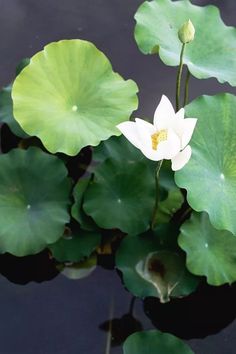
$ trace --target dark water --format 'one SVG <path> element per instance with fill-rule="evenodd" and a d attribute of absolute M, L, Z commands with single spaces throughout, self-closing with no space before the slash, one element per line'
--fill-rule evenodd
<path fill-rule="evenodd" d="M 119 318 L 128 312 L 131 296 L 122 286 L 118 273 L 100 267 L 89 277 L 83 280 L 73 281 L 57 274 L 47 255 L 43 254 L 37 257 L 18 260 L 5 256 L 0 259 L 1 284 L 0 297 L 1 318 L 0 325 L 0 354 L 96 354 L 105 353 L 106 333 L 99 328 L 109 317 L 109 311 L 112 297 L 114 301 L 114 317 Z M 111 59 L 114 69 L 125 77 L 134 79 L 140 87 L 140 106 L 137 116 L 151 118 L 158 101 L 163 93 L 174 99 L 175 68 L 166 67 L 155 57 L 141 55 L 133 39 L 133 15 L 141 0 L 0 0 L 0 86 L 6 85 L 13 78 L 16 64 L 24 57 L 31 56 L 49 42 L 67 38 L 80 38 L 92 41 Z M 141 321 L 143 328 L 153 328 L 152 322 L 159 328 L 187 339 L 196 354 L 236 354 L 236 324 L 234 320 L 236 313 L 236 288 L 223 287 L 219 289 L 203 289 L 185 300 L 175 301 L 168 305 L 160 306 L 157 301 L 149 300 L 145 302 L 145 313 L 152 313 L 151 320 L 144 314 L 142 301 L 138 300 L 135 305 L 135 317 Z M 200 81 L 191 78 L 191 99 L 203 93 L 212 94 L 223 90 L 236 93 L 235 89 L 227 85 L 221 86 L 215 79 Z M 223 20 L 229 25 L 236 25 L 236 0 L 219 0 L 210 2 L 221 8 Z M 122 353 L 121 347 L 114 347 L 110 353 L 114 354 Z M 124 328 L 124 322 L 115 321 L 114 326 Z M 194 0 L 195 4 L 209 4 L 209 1 Z"/>

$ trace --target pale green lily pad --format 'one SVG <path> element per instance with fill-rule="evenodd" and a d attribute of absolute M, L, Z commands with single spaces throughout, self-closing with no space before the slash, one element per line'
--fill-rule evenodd
<path fill-rule="evenodd" d="M 189 71 L 197 78 L 202 79 L 213 77 L 217 78 L 220 83 L 227 82 L 236 87 L 236 29 L 232 27 L 227 27 L 221 19 L 218 9 L 213 5 L 202 7 L 191 4 L 188 0 L 177 1 L 165 0 L 155 0 L 153 1 L 145 1 L 139 8 L 135 16 L 137 23 L 135 30 L 135 39 L 141 51 L 145 54 L 150 54 L 159 53 L 160 58 L 165 64 L 173 66 L 179 65 L 180 54 L 182 44 L 178 38 L 178 31 L 184 23 L 190 19 L 196 30 L 195 38 L 193 42 L 187 44 L 184 56 L 184 62 L 188 67 Z"/>
<path fill-rule="evenodd" d="M 187 254 L 187 267 L 193 274 L 206 276 L 208 284 L 218 286 L 227 283 L 233 283 L 236 279 L 236 237 L 227 231 L 220 231 L 213 228 L 206 213 L 193 213 L 190 220 L 189 220 L 184 223 L 181 228 L 181 233 L 178 241 L 180 246 Z"/>
<path fill-rule="evenodd" d="M 21 128 L 17 121 L 15 119 L 13 115 L 13 102 L 11 97 L 11 93 L 12 87 L 11 85 L 8 86 L 3 88 L 0 92 L 0 123 L 6 123 L 14 134 L 22 138 L 27 138 L 28 136 Z"/>
<path fill-rule="evenodd" d="M 61 160 L 54 156 L 49 155 L 36 148 L 30 148 L 26 150 L 15 149 L 8 153 L 0 156 L 0 251 L 12 253 L 17 256 L 23 256 L 39 252 L 49 244 L 54 242 L 62 236 L 65 225 L 70 219 L 68 211 L 69 196 L 71 185 L 70 181 L 67 177 L 67 171 Z"/>
<path fill-rule="evenodd" d="M 90 184 L 84 196 L 83 208 L 86 214 L 92 217 L 98 226 L 107 229 L 117 228 L 126 233 L 134 234 L 138 234 L 149 229 L 155 198 L 155 188 L 154 175 L 148 166 L 143 162 L 130 163 L 124 159 L 122 162 L 111 159 L 107 159 L 96 169 L 93 181 Z"/>
<path fill-rule="evenodd" d="M 186 166 L 181 170 L 175 173 L 175 179 L 178 186 L 187 190 L 187 198 L 190 205 L 195 211 L 207 211 L 210 217 L 211 222 L 215 228 L 230 231 L 236 235 L 236 210 L 235 206 L 236 194 L 236 156 L 235 152 L 236 146 L 236 97 L 230 94 L 221 94 L 214 96 L 203 96 L 195 100 L 186 107 L 186 115 L 198 118 L 197 125 L 191 141 L 192 153 L 192 157 Z"/>
<path fill-rule="evenodd" d="M 196 289 L 199 281 L 196 277 L 189 273 L 185 266 L 185 258 L 183 253 L 179 250 L 164 243 L 163 240 L 167 239 L 171 236 L 155 235 L 146 233 L 140 236 L 127 236 L 122 242 L 118 250 L 116 258 L 116 267 L 122 272 L 124 284 L 130 292 L 134 295 L 142 298 L 152 296 L 160 298 L 160 302 L 169 302 L 171 297 L 180 297 L 188 295 Z M 173 232 L 173 239 L 176 237 L 173 231 L 168 230 L 167 232 Z"/>
<path fill-rule="evenodd" d="M 150 330 L 148 331 L 138 332 L 133 334 L 127 338 L 124 344 L 123 349 L 123 354 L 194 354 L 188 345 L 178 338 L 170 334 L 161 332 L 156 330 Z"/>
<path fill-rule="evenodd" d="M 75 186 L 73 191 L 74 201 L 75 201 L 71 209 L 71 214 L 73 218 L 79 222 L 81 229 L 91 231 L 98 229 L 95 223 L 92 218 L 85 214 L 84 210 L 83 209 L 83 204 L 84 196 L 90 182 L 91 178 L 89 177 L 83 177 L 85 178 L 80 178 L 76 185 Z"/>
<path fill-rule="evenodd" d="M 83 40 L 64 40 L 47 45 L 43 50 L 32 57 L 28 66 L 19 74 L 14 83 L 12 95 L 14 104 L 14 114 L 15 118 L 26 132 L 41 139 L 45 147 L 52 153 L 61 152 L 74 156 L 84 147 L 88 145 L 97 145 L 101 140 L 105 140 L 114 135 L 121 135 L 116 125 L 129 119 L 131 114 L 137 107 L 137 85 L 131 80 L 126 81 L 118 74 L 112 71 L 112 67 L 106 56 L 91 43 Z"/>
<path fill-rule="evenodd" d="M 90 256 L 91 254 L 101 242 L 101 234 L 93 232 L 88 232 L 81 230 L 74 235 L 66 236 L 61 238 L 55 243 L 49 246 L 49 248 L 52 253 L 53 257 L 60 262 L 78 262 L 85 258 Z"/>

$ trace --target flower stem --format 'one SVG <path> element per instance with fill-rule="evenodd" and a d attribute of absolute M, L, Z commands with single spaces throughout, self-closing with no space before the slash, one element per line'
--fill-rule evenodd
<path fill-rule="evenodd" d="M 186 79 L 185 84 L 185 89 L 184 102 L 184 106 L 186 106 L 188 102 L 189 94 L 189 80 L 191 75 L 189 70 L 187 69 Z"/>
<path fill-rule="evenodd" d="M 160 171 L 163 161 L 163 160 L 159 161 L 158 162 L 157 167 L 155 173 L 155 181 L 156 191 L 155 204 L 153 212 L 152 220 L 151 225 L 151 229 L 154 230 L 156 222 L 156 218 L 158 209 L 159 195 L 158 190 L 159 192 L 159 177 Z"/>
<path fill-rule="evenodd" d="M 185 43 L 183 43 L 180 56 L 180 62 L 177 75 L 176 88 L 176 110 L 177 112 L 180 108 L 180 97 L 181 81 L 183 69 L 183 58 L 185 47 Z"/>

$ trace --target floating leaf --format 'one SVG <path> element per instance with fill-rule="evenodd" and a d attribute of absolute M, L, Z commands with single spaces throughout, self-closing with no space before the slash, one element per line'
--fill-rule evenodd
<path fill-rule="evenodd" d="M 69 155 L 75 155 L 84 147 L 88 145 L 97 145 L 102 140 L 108 139 L 111 135 L 120 135 L 116 125 L 128 119 L 131 114 L 137 107 L 137 86 L 132 80 L 124 81 L 119 74 L 112 72 L 112 67 L 106 56 L 91 43 L 83 40 L 64 40 L 47 45 L 43 50 L 32 57 L 29 64 L 16 79 L 13 86 L 14 116 L 19 123 L 28 134 L 38 136 L 50 153 L 63 152 Z"/>
<path fill-rule="evenodd" d="M 189 163 L 181 170 L 175 173 L 175 179 L 178 186 L 187 190 L 187 198 L 191 207 L 197 211 L 207 211 L 210 217 L 211 222 L 215 228 L 227 230 L 236 235 L 236 210 L 235 206 L 236 194 L 236 156 L 235 152 L 236 114 L 236 97 L 230 94 L 221 94 L 214 96 L 203 96 L 190 103 L 186 108 L 186 112 L 187 116 L 197 117 L 198 121 L 191 143 L 193 152 Z"/>
<path fill-rule="evenodd" d="M 168 302 L 170 297 L 181 297 L 189 294 L 195 290 L 198 283 L 198 279 L 190 274 L 185 267 L 185 258 L 181 251 L 167 246 L 160 243 L 161 239 L 169 238 L 162 235 L 145 234 L 141 236 L 128 236 L 123 240 L 117 253 L 116 262 L 117 267 L 122 273 L 125 286 L 135 295 L 143 298 L 150 296 L 159 297 L 162 302 Z M 172 235 L 174 239 L 176 235 Z"/>
<path fill-rule="evenodd" d="M 49 250 L 50 249 L 54 258 L 60 262 L 77 262 L 81 261 L 84 257 L 89 257 L 91 254 L 101 242 L 101 235 L 97 233 L 93 232 L 87 232 L 82 230 L 77 234 L 60 238 L 57 242 L 49 246 Z"/>
<path fill-rule="evenodd" d="M 11 94 L 12 86 L 10 85 L 1 90 L 0 93 L 0 123 L 6 123 L 14 134 L 22 138 L 27 138 L 28 136 L 21 128 L 17 121 L 15 119 L 13 115 L 13 102 L 11 96 Z"/>
<path fill-rule="evenodd" d="M 49 244 L 54 242 L 62 236 L 65 225 L 69 220 L 69 215 L 67 209 L 69 202 L 69 195 L 71 184 L 67 176 L 67 171 L 63 163 L 57 157 L 49 155 L 36 148 L 30 148 L 26 150 L 15 149 L 8 153 L 0 156 L 0 248 L 1 252 L 8 252 L 18 256 L 22 256 L 39 252 Z"/>
<path fill-rule="evenodd" d="M 137 332 L 128 337 L 124 344 L 123 349 L 123 354 L 165 354 L 194 354 L 188 345 L 178 338 L 170 334 L 165 333 L 155 330 L 148 330 L 150 331 Z"/>
<path fill-rule="evenodd" d="M 187 254 L 187 268 L 193 273 L 197 275 L 203 275 L 207 277 L 207 282 L 211 285 L 221 285 L 225 283 L 230 283 L 236 281 L 236 238 L 229 231 L 220 231 L 213 228 L 206 213 L 193 213 L 190 220 L 189 220 L 184 223 L 181 228 L 181 233 L 179 237 L 179 245 Z"/>
<path fill-rule="evenodd" d="M 173 66 L 179 65 L 180 55 L 182 43 L 178 40 L 178 31 L 184 23 L 190 19 L 193 23 L 196 30 L 195 39 L 185 47 L 184 61 L 192 75 L 200 79 L 213 77 L 217 78 L 220 83 L 227 82 L 236 87 L 236 58 L 235 54 L 236 48 L 236 29 L 225 25 L 221 19 L 218 9 L 214 6 L 210 6 L 200 7 L 192 4 L 187 0 L 182 1 L 160 0 L 153 1 L 145 1 L 139 8 L 135 16 L 137 23 L 135 30 L 135 39 L 141 51 L 145 54 L 154 54 L 159 53 L 160 58 L 165 64 Z"/>
<path fill-rule="evenodd" d="M 117 228 L 126 233 L 136 234 L 145 231 L 149 228 L 151 216 L 154 206 L 154 197 L 155 193 L 154 182 L 154 176 L 148 166 L 143 162 L 131 163 L 125 160 L 121 162 L 112 159 L 108 159 L 98 167 L 95 172 L 94 180 L 89 186 L 85 194 L 83 207 L 86 213 L 92 217 L 96 224 L 103 228 L 108 229 Z"/>
<path fill-rule="evenodd" d="M 74 198 L 75 202 L 72 207 L 71 212 L 73 218 L 79 222 L 82 229 L 85 230 L 92 231 L 96 229 L 97 227 L 92 218 L 85 214 L 84 210 L 83 209 L 83 203 L 84 195 L 88 187 L 90 181 L 90 177 L 86 177 L 88 178 L 83 178 L 79 179 L 79 180 L 74 188 L 73 193 Z"/>

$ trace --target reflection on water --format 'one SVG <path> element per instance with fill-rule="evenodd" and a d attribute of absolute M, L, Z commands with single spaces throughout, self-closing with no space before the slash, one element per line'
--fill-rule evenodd
<path fill-rule="evenodd" d="M 71 280 L 61 275 L 58 275 L 57 264 L 52 260 L 48 251 L 44 251 L 37 255 L 20 258 L 8 254 L 0 256 L 1 286 L 0 299 L 4 306 L 2 312 L 5 329 L 1 354 L 32 354 L 50 353 L 48 354 L 104 353 L 107 339 L 107 332 L 111 330 L 111 354 L 122 354 L 122 342 L 133 332 L 155 327 L 163 331 L 172 333 L 184 339 L 205 337 L 219 332 L 233 321 L 236 315 L 235 299 L 236 295 L 236 286 L 225 286 L 216 288 L 205 285 L 201 285 L 197 292 L 183 299 L 175 299 L 167 304 L 160 304 L 159 299 L 149 298 L 144 301 L 144 312 L 141 300 L 132 298 L 130 294 L 122 287 L 122 280 L 113 268 L 114 260 L 111 256 L 101 256 L 99 261 L 100 265 L 88 278 L 77 280 Z M 221 341 L 221 334 L 215 337 L 209 337 L 203 340 L 196 340 L 190 343 L 197 354 L 217 353 L 222 354 L 222 351 L 215 351 L 217 341 Z M 22 338 L 30 338 L 31 345 L 35 347 L 34 351 L 28 350 L 23 351 L 24 345 Z M 11 331 L 15 332 L 15 342 L 6 340 L 11 337 Z M 113 313 L 109 315 L 110 304 L 114 300 Z M 231 345 L 229 341 L 227 354 L 233 354 Z M 37 348 L 38 338 L 40 332 L 40 347 Z M 210 346 L 214 351 L 203 351 Z M 151 320 L 153 325 L 149 322 L 148 316 Z"/>
<path fill-rule="evenodd" d="M 49 252 L 45 251 L 33 256 L 21 257 L 16 257 L 12 255 L 8 254 L 0 255 L 0 273 L 4 276 L 10 281 L 14 283 L 23 285 L 28 283 L 32 281 L 39 283 L 44 281 L 48 281 L 56 277 L 59 273 L 55 265 L 56 265 L 53 259 L 50 259 Z"/>
<path fill-rule="evenodd" d="M 236 284 L 232 286 L 211 287 L 203 283 L 196 292 L 183 299 L 173 299 L 170 303 L 162 304 L 154 298 L 149 298 L 144 301 L 144 312 L 148 315 L 155 326 L 162 331 L 171 333 L 181 338 L 187 339 L 196 338 L 203 338 L 209 335 L 217 333 L 231 323 L 236 318 L 236 308 L 235 304 L 236 294 Z"/>

